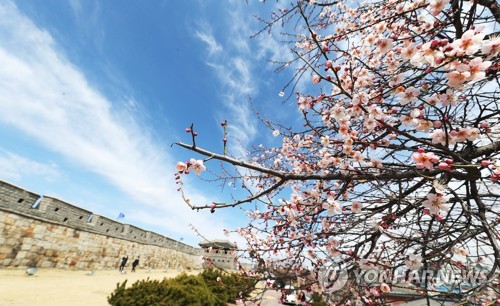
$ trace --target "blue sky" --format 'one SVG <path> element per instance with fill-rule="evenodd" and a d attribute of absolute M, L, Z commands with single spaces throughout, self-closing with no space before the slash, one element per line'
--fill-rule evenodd
<path fill-rule="evenodd" d="M 248 145 L 277 141 L 253 114 L 249 98 L 257 109 L 271 118 L 283 121 L 296 116 L 294 101 L 282 108 L 282 99 L 278 95 L 290 75 L 273 73 L 275 67 L 267 61 L 287 54 L 287 46 L 279 42 L 276 37 L 265 34 L 255 39 L 248 39 L 261 28 L 254 15 L 268 16 L 273 4 L 263 4 L 257 1 L 170 1 L 5 1 L 0 2 L 0 179 L 40 194 L 53 196 L 111 218 L 116 218 L 120 212 L 125 214 L 125 222 L 196 245 L 200 240 L 189 227 L 190 222 L 210 238 L 223 238 L 221 229 L 245 225 L 246 219 L 239 209 L 222 210 L 210 215 L 209 211 L 193 212 L 182 201 L 173 177 L 176 162 L 197 156 L 185 150 L 170 146 L 175 141 L 190 141 L 184 130 L 193 122 L 199 134 L 198 145 L 218 152 L 222 150 L 222 130 L 219 123 L 227 118 L 230 125 L 229 142 L 235 150 L 237 142 Z M 186 180 L 187 192 L 193 201 L 203 204 L 226 199 L 218 186 L 203 183 L 193 176 Z M 215 169 L 218 163 L 207 163 L 208 168 Z"/>

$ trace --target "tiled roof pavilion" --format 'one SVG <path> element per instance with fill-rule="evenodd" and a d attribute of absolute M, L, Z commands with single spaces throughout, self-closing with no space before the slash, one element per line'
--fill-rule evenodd
<path fill-rule="evenodd" d="M 237 247 L 236 243 L 233 243 L 227 240 L 214 240 L 210 241 L 204 241 L 199 243 L 200 247 L 205 248 L 220 249 L 231 250 L 235 250 Z"/>

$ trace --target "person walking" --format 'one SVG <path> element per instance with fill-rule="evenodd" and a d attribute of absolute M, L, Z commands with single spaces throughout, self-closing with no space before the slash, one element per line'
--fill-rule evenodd
<path fill-rule="evenodd" d="M 139 262 L 139 258 L 137 258 L 133 261 L 132 266 L 132 272 L 135 272 L 135 268 L 138 266 Z"/>
<path fill-rule="evenodd" d="M 124 257 L 123 256 L 119 269 L 122 273 L 123 271 L 125 266 L 128 260 L 128 256 Z"/>

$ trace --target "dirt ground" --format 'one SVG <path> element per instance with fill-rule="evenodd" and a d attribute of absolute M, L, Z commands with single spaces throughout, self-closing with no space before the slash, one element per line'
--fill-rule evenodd
<path fill-rule="evenodd" d="M 34 276 L 28 276 L 25 269 L 0 269 L 0 305 L 45 306 L 45 305 L 58 306 L 65 306 L 70 305 L 74 306 L 103 305 L 108 305 L 107 298 L 116 287 L 116 284 L 128 280 L 127 285 L 130 285 L 141 279 L 160 279 L 174 277 L 182 272 L 175 270 L 170 270 L 166 272 L 159 270 L 148 271 L 140 269 L 133 273 L 129 271 L 125 274 L 120 274 L 119 270 L 97 271 L 92 275 L 88 275 L 89 271 L 71 271 L 51 269 L 39 269 Z M 190 273 L 199 273 L 195 271 Z"/>

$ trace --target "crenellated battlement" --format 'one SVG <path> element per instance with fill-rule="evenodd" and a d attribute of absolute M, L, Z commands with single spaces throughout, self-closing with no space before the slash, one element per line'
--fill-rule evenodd
<path fill-rule="evenodd" d="M 89 211 L 52 197 L 39 195 L 3 181 L 0 181 L 0 227 L 2 234 L 0 241 L 0 266 L 28 266 L 36 257 L 38 262 L 47 262 L 45 257 L 49 257 L 70 250 L 66 256 L 73 256 L 79 258 L 76 263 L 66 263 L 61 267 L 81 267 L 77 263 L 83 259 L 82 254 L 87 254 L 85 268 L 100 262 L 106 262 L 106 257 L 111 257 L 112 262 L 105 264 L 96 264 L 103 267 L 115 266 L 114 260 L 123 255 L 138 256 L 149 258 L 149 262 L 156 262 L 152 266 L 162 266 L 158 261 L 169 261 L 168 266 L 172 266 L 171 260 L 175 260 L 177 266 L 183 262 L 182 257 L 190 257 L 190 265 L 196 266 L 202 253 L 201 249 L 190 246 L 165 236 L 95 214 Z M 91 249 L 99 249 L 100 255 L 92 254 Z M 151 256 L 152 251 L 155 255 L 162 254 L 159 260 Z M 53 267 L 58 267 L 58 260 Z M 86 238 L 90 241 L 81 241 Z M 145 251 L 147 245 L 149 250 Z M 74 256 L 70 254 L 76 252 Z"/>

